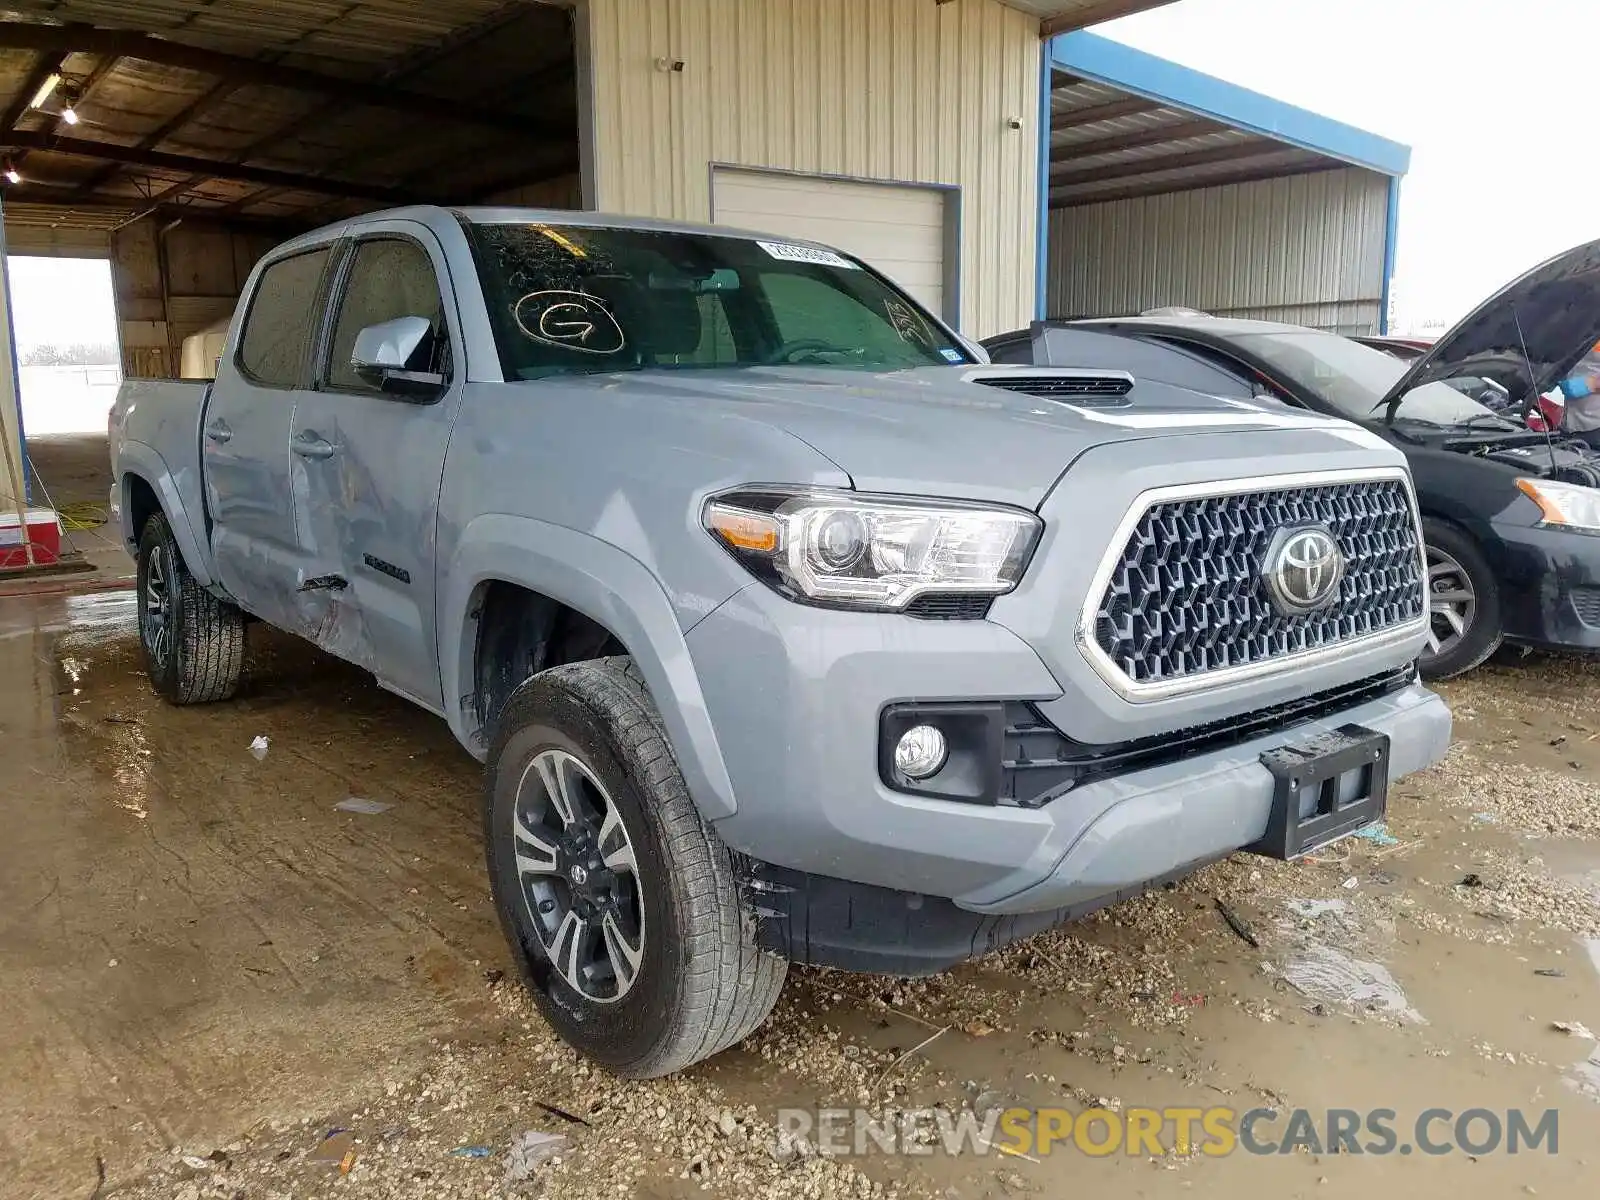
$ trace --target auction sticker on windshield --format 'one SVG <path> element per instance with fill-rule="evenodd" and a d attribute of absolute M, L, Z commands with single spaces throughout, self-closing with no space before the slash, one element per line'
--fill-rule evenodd
<path fill-rule="evenodd" d="M 846 269 L 859 269 L 857 265 L 837 253 L 824 249 L 778 242 L 758 241 L 758 245 L 772 257 L 781 260 L 808 263 Z"/>

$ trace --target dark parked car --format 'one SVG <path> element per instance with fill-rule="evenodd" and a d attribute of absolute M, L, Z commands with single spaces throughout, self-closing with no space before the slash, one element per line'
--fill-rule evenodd
<path fill-rule="evenodd" d="M 1362 344 L 1384 352 L 1405 362 L 1412 362 L 1426 354 L 1434 344 L 1431 340 L 1390 336 L 1358 335 L 1352 339 Z"/>
<path fill-rule="evenodd" d="M 1346 418 L 1403 450 L 1415 477 L 1427 546 L 1432 625 L 1421 668 L 1427 678 L 1447 678 L 1478 666 L 1504 642 L 1525 647 L 1600 650 L 1600 456 L 1585 445 L 1526 425 L 1542 394 L 1555 387 L 1600 337 L 1600 245 L 1599 241 L 1580 246 L 1535 268 L 1485 302 L 1421 357 L 1409 363 L 1348 338 L 1299 326 L 1191 315 L 1046 322 L 983 343 L 996 363 L 1120 368 L 1250 404 L 1305 409 Z"/>

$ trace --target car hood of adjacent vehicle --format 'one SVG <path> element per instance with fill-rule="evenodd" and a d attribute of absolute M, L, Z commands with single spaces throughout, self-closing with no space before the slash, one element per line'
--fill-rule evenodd
<path fill-rule="evenodd" d="M 1122 400 L 1069 403 L 982 383 L 985 378 L 1066 377 L 1075 373 L 1061 369 L 1007 366 L 931 367 L 883 372 L 827 367 L 775 366 L 726 369 L 633 372 L 582 377 L 621 398 L 722 407 L 728 415 L 760 421 L 798 438 L 846 472 L 858 490 L 985 500 L 1035 508 L 1074 459 L 1093 447 L 1115 441 L 1274 429 L 1325 429 L 1347 438 L 1356 432 L 1346 423 L 1274 406 L 1253 405 L 1159 383 L 1137 383 Z"/>
<path fill-rule="evenodd" d="M 1600 339 L 1600 239 L 1576 247 L 1537 266 L 1491 296 L 1414 361 L 1379 404 L 1393 413 L 1401 396 L 1423 384 L 1468 376 L 1487 378 L 1505 388 L 1519 404 L 1556 386 Z"/>

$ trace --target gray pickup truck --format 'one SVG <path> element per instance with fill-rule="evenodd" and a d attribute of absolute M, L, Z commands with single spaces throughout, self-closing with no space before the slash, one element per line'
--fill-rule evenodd
<path fill-rule="evenodd" d="M 355 219 L 284 244 L 252 271 L 212 384 L 128 381 L 112 411 L 113 504 L 137 564 L 141 639 L 154 687 L 176 704 L 226 700 L 240 684 L 247 624 L 264 620 L 369 670 L 382 686 L 441 716 L 486 770 L 483 812 L 488 871 L 505 932 L 541 1010 L 568 1041 L 625 1076 L 669 1073 L 736 1043 L 763 1022 L 793 961 L 909 975 L 936 971 L 1244 848 L 1290 858 L 1379 819 L 1390 781 L 1443 755 L 1451 717 L 1414 671 L 1427 623 L 1417 509 L 1401 454 L 1351 424 L 1099 370 L 999 367 L 865 263 L 816 244 L 706 228 L 569 213 L 416 208 Z"/>

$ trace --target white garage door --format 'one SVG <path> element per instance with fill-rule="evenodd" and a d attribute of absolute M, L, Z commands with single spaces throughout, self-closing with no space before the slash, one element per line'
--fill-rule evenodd
<path fill-rule="evenodd" d="M 903 185 L 858 183 L 801 175 L 777 174 L 717 168 L 713 176 L 712 210 L 714 223 L 825 243 L 854 254 L 893 279 L 936 314 L 945 315 L 946 192 L 938 189 Z"/>

